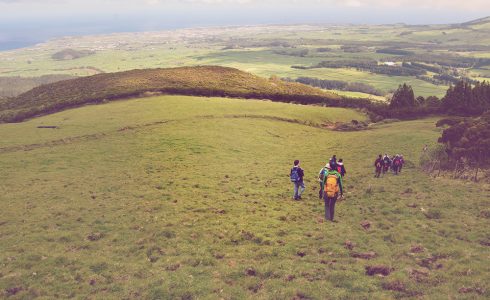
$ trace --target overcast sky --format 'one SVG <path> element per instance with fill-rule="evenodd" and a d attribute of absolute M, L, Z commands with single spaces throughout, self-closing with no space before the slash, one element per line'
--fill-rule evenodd
<path fill-rule="evenodd" d="M 383 24 L 400 22 L 412 24 L 457 23 L 483 17 L 490 16 L 490 0 L 0 0 L 0 43 L 11 40 L 42 39 L 63 35 L 85 34 L 130 31 L 158 30 L 200 26 L 226 25 L 308 23 L 356 23 Z"/>

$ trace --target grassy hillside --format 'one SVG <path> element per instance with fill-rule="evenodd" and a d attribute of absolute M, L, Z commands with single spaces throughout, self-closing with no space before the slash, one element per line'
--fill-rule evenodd
<path fill-rule="evenodd" d="M 35 88 L 4 103 L 0 103 L 0 120 L 5 122 L 20 121 L 36 115 L 51 113 L 65 109 L 86 104 L 144 95 L 150 93 L 162 93 L 192 95 L 232 97 L 270 99 L 284 101 L 308 102 L 311 97 L 335 100 L 341 99 L 337 95 L 301 84 L 285 82 L 277 79 L 266 79 L 231 68 L 211 66 L 202 66 L 198 67 L 187 67 L 167 69 L 147 69 L 97 75 L 52 83 Z"/>
<path fill-rule="evenodd" d="M 73 76 L 65 75 L 45 75 L 38 77 L 22 77 L 18 76 L 14 77 L 0 77 L 0 97 L 13 97 L 28 91 L 35 87 L 42 85 L 73 78 Z"/>
<path fill-rule="evenodd" d="M 318 128 L 315 124 L 364 118 L 358 112 L 337 108 L 326 108 L 260 101 L 172 96 L 161 96 L 78 108 L 19 123 L 0 125 L 0 180 L 1 184 L 0 211 L 0 296 L 12 299 L 43 298 L 152 299 L 383 299 L 414 297 L 429 299 L 486 299 L 490 297 L 488 281 L 489 227 L 489 186 L 429 178 L 413 167 L 424 144 L 432 145 L 440 134 L 432 119 L 379 125 L 369 131 L 341 133 Z M 323 206 L 317 197 L 316 173 L 333 153 L 345 159 L 347 168 L 346 199 L 337 205 L 336 216 L 338 223 L 322 222 Z M 409 162 L 401 175 L 375 179 L 372 175 L 372 160 L 380 152 L 403 153 Z M 291 201 L 292 188 L 288 175 L 291 162 L 297 158 L 302 161 L 307 189 L 303 202 Z M 368 276 L 365 267 L 382 265 L 391 270 L 389 276 Z M 39 125 L 54 125 L 59 129 L 38 129 Z M 372 226 L 365 230 L 359 223 L 368 220 Z"/>

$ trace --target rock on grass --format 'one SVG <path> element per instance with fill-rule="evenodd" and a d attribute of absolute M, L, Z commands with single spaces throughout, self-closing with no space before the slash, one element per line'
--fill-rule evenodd
<path fill-rule="evenodd" d="M 383 289 L 388 290 L 401 292 L 406 291 L 406 288 L 403 282 L 396 280 L 394 281 L 383 282 L 382 287 Z"/>
<path fill-rule="evenodd" d="M 421 245 L 412 245 L 410 251 L 412 253 L 421 253 L 425 251 L 424 247 Z"/>
<path fill-rule="evenodd" d="M 370 276 L 376 275 L 387 276 L 393 271 L 393 269 L 387 266 L 381 265 L 377 265 L 373 266 L 367 266 L 365 267 L 366 271 L 366 274 Z"/>
<path fill-rule="evenodd" d="M 370 222 L 366 220 L 363 221 L 359 224 L 366 230 L 368 230 L 371 226 L 371 222 Z"/>
<path fill-rule="evenodd" d="M 99 240 L 104 237 L 103 233 L 95 232 L 97 233 L 92 233 L 87 236 L 87 239 L 91 241 L 95 241 Z"/>
<path fill-rule="evenodd" d="M 426 281 L 428 276 L 430 275 L 430 271 L 426 268 L 412 268 L 408 270 L 409 276 L 412 279 L 418 282 L 422 282 Z"/>
<path fill-rule="evenodd" d="M 173 264 L 166 267 L 165 269 L 168 271 L 175 271 L 179 269 L 181 265 L 178 262 L 177 264 Z"/>
<path fill-rule="evenodd" d="M 24 289 L 22 288 L 24 287 L 10 287 L 12 288 L 7 288 L 5 291 L 5 292 L 7 296 L 7 297 L 15 295 Z"/>
<path fill-rule="evenodd" d="M 257 274 L 256 270 L 252 268 L 247 268 L 245 272 L 246 275 L 249 276 L 256 276 Z"/>
<path fill-rule="evenodd" d="M 367 252 L 355 252 L 351 253 L 351 256 L 355 258 L 367 259 L 371 259 L 376 257 L 378 255 L 375 252 L 371 251 Z"/>
<path fill-rule="evenodd" d="M 312 299 L 304 293 L 302 292 L 297 292 L 295 296 L 291 299 L 294 300 L 301 300 Z"/>
<path fill-rule="evenodd" d="M 355 246 L 355 243 L 351 242 L 350 240 L 346 240 L 344 243 L 344 247 L 349 250 L 353 250 Z"/>
<path fill-rule="evenodd" d="M 462 286 L 458 291 L 458 292 L 463 294 L 466 293 L 470 293 L 474 292 L 479 294 L 482 295 L 485 293 L 485 289 L 484 289 L 480 287 L 468 287 Z"/>
<path fill-rule="evenodd" d="M 301 257 L 302 257 L 306 256 L 306 252 L 304 251 L 297 251 L 297 255 Z"/>

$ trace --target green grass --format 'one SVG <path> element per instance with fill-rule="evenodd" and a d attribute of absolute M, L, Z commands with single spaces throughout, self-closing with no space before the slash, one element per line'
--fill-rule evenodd
<path fill-rule="evenodd" d="M 255 118 L 276 118 L 314 126 L 336 122 L 349 122 L 353 120 L 366 121 L 368 116 L 353 110 L 338 108 L 325 108 L 314 106 L 305 106 L 267 101 L 219 98 L 204 98 L 185 96 L 161 96 L 137 99 L 129 101 L 125 100 L 115 102 L 110 106 L 111 112 L 106 116 L 108 105 L 90 105 L 15 124 L 3 124 L 0 128 L 0 148 L 20 146 L 27 140 L 32 144 L 41 144 L 60 139 L 116 131 L 123 128 L 132 127 L 139 127 L 160 122 L 173 122 L 184 120 L 215 118 L 229 118 L 229 119 L 246 117 Z M 35 129 L 39 126 L 58 126 L 60 129 Z M 140 116 L 144 111 L 144 119 Z"/>
<path fill-rule="evenodd" d="M 488 240 L 489 221 L 481 211 L 488 211 L 488 186 L 429 178 L 413 167 L 424 144 L 433 145 L 440 133 L 432 119 L 380 125 L 363 132 L 335 132 L 307 125 L 327 121 L 343 121 L 364 118 L 355 111 L 259 101 L 181 97 L 154 97 L 78 108 L 16 124 L 0 124 L 1 143 L 0 164 L 1 197 L 0 222 L 0 289 L 3 298 L 19 288 L 13 299 L 41 298 L 152 299 L 290 299 L 294 297 L 308 297 L 314 299 L 385 299 L 415 296 L 429 299 L 450 298 L 467 299 L 488 298 L 488 247 L 479 243 Z M 323 223 L 323 205 L 317 198 L 316 174 L 332 154 L 345 158 L 347 169 L 346 200 L 337 204 L 336 223 Z M 379 152 L 403 153 L 410 164 L 400 175 L 375 180 L 372 175 L 372 161 Z M 291 161 L 297 158 L 302 161 L 307 189 L 302 202 L 291 201 L 292 187 L 288 177 Z M 370 261 L 353 258 L 343 244 L 347 239 L 356 244 L 354 251 L 375 251 L 378 256 Z M 366 276 L 364 267 L 377 264 L 391 266 L 394 270 L 388 277 Z M 405 290 L 397 292 L 382 288 L 396 281 L 401 282 Z M 411 245 L 421 244 L 426 251 L 416 254 L 410 253 Z M 59 125 L 60 129 L 36 129 L 39 124 Z M 366 231 L 359 225 L 364 219 L 372 222 L 371 229 Z M 466 294 L 457 292 L 463 286 L 479 290 Z M 427 275 L 414 275 L 413 268 L 427 273 L 423 266 L 429 267 Z M 439 257 L 435 263 L 423 259 Z M 8 148 L 20 145 L 32 145 L 24 148 Z M 417 208 L 407 207 L 416 202 Z"/>
<path fill-rule="evenodd" d="M 350 98 L 370 99 L 370 100 L 378 102 L 386 102 L 387 98 L 382 96 L 378 96 L 360 92 L 341 91 L 337 90 L 327 90 L 338 95 Z"/>

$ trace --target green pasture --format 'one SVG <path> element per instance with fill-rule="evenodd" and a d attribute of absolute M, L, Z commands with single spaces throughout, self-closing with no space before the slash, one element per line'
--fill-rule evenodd
<path fill-rule="evenodd" d="M 17 124 L 0 124 L 0 196 L 0 297 L 11 299 L 218 299 L 386 299 L 415 297 L 423 299 L 485 299 L 489 297 L 488 269 L 489 187 L 484 185 L 432 178 L 420 172 L 416 167 L 423 145 L 434 146 L 440 133 L 432 119 L 377 125 L 360 132 L 337 132 L 317 127 L 321 123 L 366 118 L 359 113 L 349 110 L 247 100 L 163 96 L 81 107 Z M 336 223 L 325 222 L 323 204 L 318 199 L 317 173 L 333 153 L 346 161 L 345 200 L 337 204 Z M 388 175 L 380 179 L 373 178 L 373 162 L 378 153 L 403 153 L 408 163 L 400 176 Z M 300 159 L 305 170 L 306 191 L 302 201 L 293 201 L 289 170 L 294 159 Z M 380 265 L 392 270 L 388 276 L 367 276 L 365 267 Z M 376 257 L 369 260 L 354 256 L 372 250 Z M 38 129 L 39 125 L 60 126 L 56 129 Z M 359 224 L 368 220 L 372 226 L 366 230 Z M 354 244 L 352 251 L 343 246 L 347 240 Z"/>

